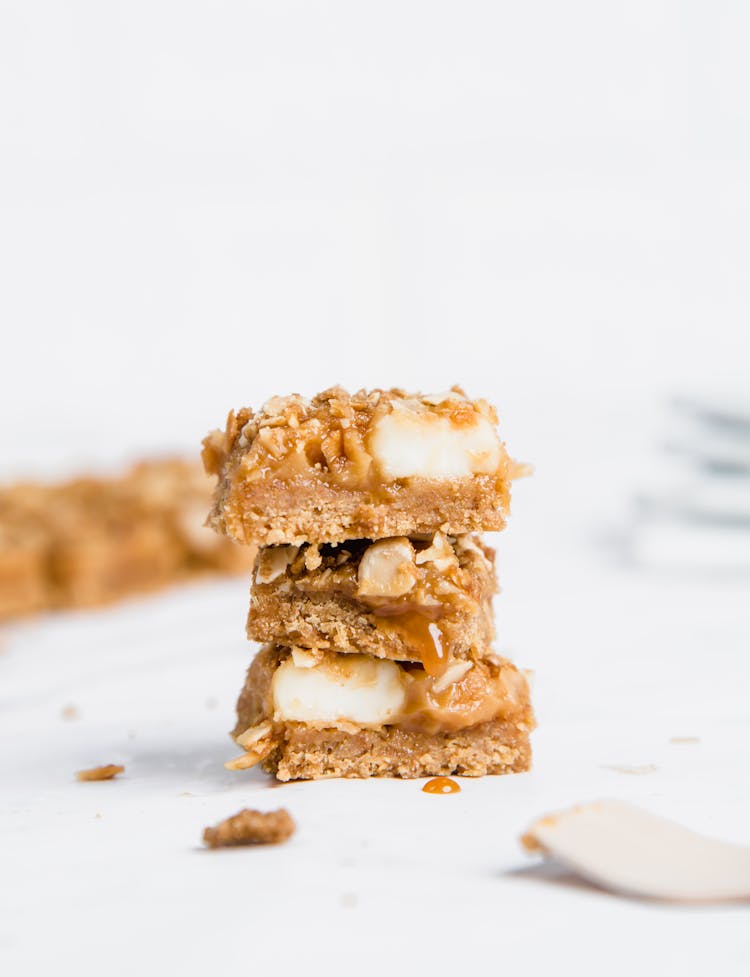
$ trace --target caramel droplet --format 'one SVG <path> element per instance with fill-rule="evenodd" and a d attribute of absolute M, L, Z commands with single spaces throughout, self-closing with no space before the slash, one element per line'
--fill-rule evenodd
<path fill-rule="evenodd" d="M 447 777 L 438 777 L 428 781 L 422 788 L 423 792 L 438 794 L 448 794 L 460 792 L 461 788 L 457 782 Z"/>

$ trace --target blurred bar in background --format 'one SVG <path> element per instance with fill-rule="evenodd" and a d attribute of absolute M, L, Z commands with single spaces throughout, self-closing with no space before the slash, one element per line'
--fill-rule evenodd
<path fill-rule="evenodd" d="M 118 478 L 84 477 L 57 484 L 24 482 L 0 488 L 0 620 L 45 610 L 98 606 L 136 594 L 152 591 L 198 575 L 247 572 L 255 554 L 203 526 L 210 505 L 213 483 L 197 461 L 170 458 L 142 461 Z"/>

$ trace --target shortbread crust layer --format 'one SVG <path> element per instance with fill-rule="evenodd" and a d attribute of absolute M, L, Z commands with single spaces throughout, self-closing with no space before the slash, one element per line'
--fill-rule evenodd
<path fill-rule="evenodd" d="M 497 775 L 527 771 L 532 764 L 528 725 L 520 723 L 489 722 L 468 729 L 440 734 L 427 734 L 390 727 L 377 730 L 364 729 L 353 732 L 336 729 L 317 729 L 298 724 L 286 724 L 274 749 L 261 763 L 261 767 L 280 781 L 338 778 L 396 777 L 405 779 L 446 775 L 474 776 Z"/>

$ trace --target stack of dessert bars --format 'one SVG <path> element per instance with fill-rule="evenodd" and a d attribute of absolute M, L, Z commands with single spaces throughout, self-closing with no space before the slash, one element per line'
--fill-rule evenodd
<path fill-rule="evenodd" d="M 257 545 L 247 630 L 250 639 L 264 643 L 251 665 L 240 697 L 234 739 L 244 752 L 226 766 L 239 770 L 258 764 L 281 780 L 336 777 L 470 775 L 498 774 L 529 769 L 529 734 L 534 724 L 525 675 L 493 650 L 494 553 L 476 533 L 502 529 L 508 509 L 510 481 L 525 471 L 510 459 L 498 435 L 495 410 L 484 401 L 470 401 L 458 387 L 442 395 L 410 395 L 400 390 L 361 391 L 352 395 L 337 386 L 309 400 L 296 395 L 272 398 L 257 413 L 247 408 L 230 414 L 225 430 L 212 433 L 204 441 L 204 463 L 219 479 L 210 525 L 241 543 Z"/>

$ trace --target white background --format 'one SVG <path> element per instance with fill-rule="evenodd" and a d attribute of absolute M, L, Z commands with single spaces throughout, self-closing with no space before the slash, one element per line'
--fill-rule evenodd
<path fill-rule="evenodd" d="M 513 970 L 630 973 L 668 964 L 679 973 L 747 973 L 750 945 L 744 909 L 669 910 L 617 900 L 526 867 L 516 836 L 532 818 L 553 807 L 604 796 L 624 797 L 723 837 L 748 842 L 748 579 L 657 574 L 622 564 L 611 541 L 627 530 L 633 491 L 649 484 L 666 400 L 675 395 L 748 390 L 750 237 L 750 11 L 742 2 L 520 3 L 497 2 L 55 3 L 0 3 L 0 275 L 2 474 L 46 477 L 166 449 L 189 450 L 234 407 L 292 390 L 311 393 L 332 383 L 442 389 L 456 381 L 497 403 L 510 449 L 537 466 L 536 478 L 517 487 L 514 524 L 500 543 L 500 645 L 537 674 L 536 768 L 529 776 L 467 783 L 457 798 L 430 798 L 408 783 L 334 783 L 269 790 L 260 774 L 225 775 L 232 704 L 250 651 L 243 640 L 246 582 L 209 586 L 96 614 L 59 618 L 7 631 L 0 663 L 4 857 L 0 914 L 0 964 L 7 973 L 151 973 L 164 963 L 182 973 L 400 971 L 411 955 L 433 973 Z M 281 804 L 298 817 L 300 833 L 285 849 L 206 854 L 196 850 L 202 826 L 248 804 Z M 103 786 L 70 783 L 73 769 L 124 759 L 128 777 Z M 616 764 L 655 765 L 651 775 L 630 776 L 603 768 Z M 60 709 L 77 704 L 81 721 L 63 724 Z M 701 743 L 676 747 L 668 739 L 687 734 Z"/>

